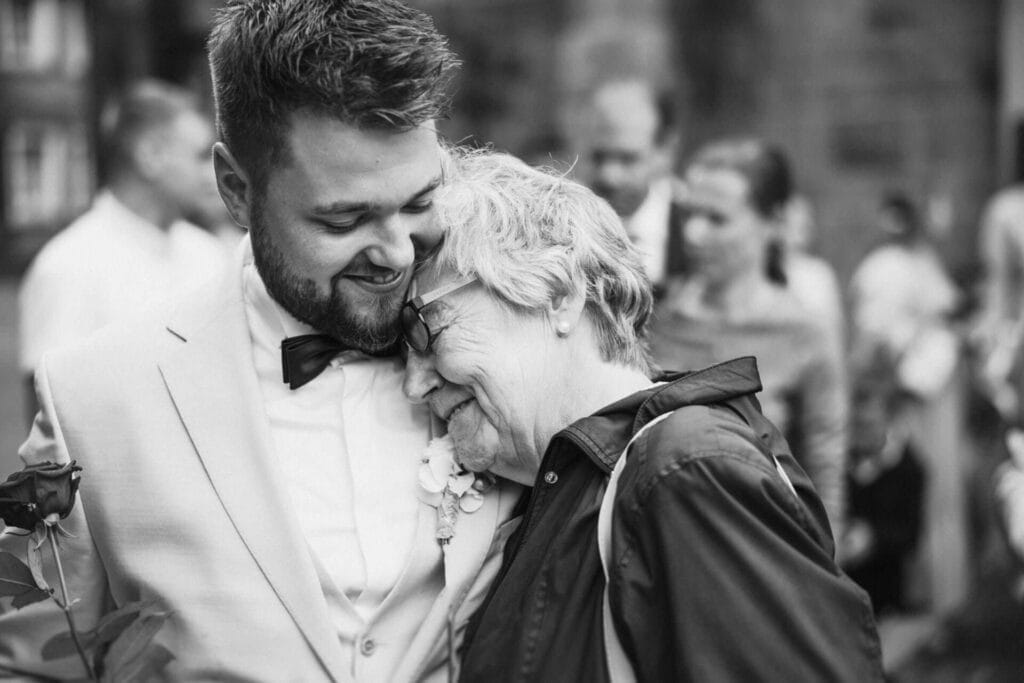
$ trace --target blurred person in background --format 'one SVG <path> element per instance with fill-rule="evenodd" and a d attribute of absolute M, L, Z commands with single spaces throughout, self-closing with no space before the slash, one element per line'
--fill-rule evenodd
<path fill-rule="evenodd" d="M 781 151 L 757 139 L 728 139 L 710 143 L 696 154 L 686 169 L 685 221 L 682 227 L 686 274 L 673 279 L 656 313 L 651 331 L 651 349 L 656 362 L 665 369 L 700 367 L 743 355 L 756 356 L 764 387 L 759 397 L 765 415 L 782 429 L 798 462 L 806 471 L 822 499 L 837 537 L 844 517 L 847 403 L 844 362 L 829 330 L 785 288 L 780 251 L 768 247 L 780 238 L 793 185 L 788 163 Z"/>
<path fill-rule="evenodd" d="M 641 79 L 619 79 L 606 82 L 596 88 L 588 101 L 587 120 L 583 127 L 582 152 L 588 172 L 587 183 L 594 192 L 606 200 L 623 220 L 630 238 L 643 255 L 645 267 L 658 295 L 668 275 L 676 269 L 674 239 L 672 235 L 674 186 L 671 176 L 679 139 L 676 109 L 670 92 L 656 89 L 651 83 Z"/>
<path fill-rule="evenodd" d="M 186 90 L 152 79 L 131 84 L 120 101 L 104 112 L 101 149 L 109 155 L 105 162 L 106 183 L 89 210 L 50 240 L 36 256 L 20 285 L 19 298 L 20 365 L 28 380 L 27 404 L 31 416 L 36 408 L 31 376 L 45 353 L 79 340 L 117 320 L 123 320 L 165 303 L 168 299 L 216 274 L 226 261 L 215 237 L 183 219 L 205 205 L 220 202 L 211 165 L 211 150 L 214 140 L 213 126 Z"/>
<path fill-rule="evenodd" d="M 849 576 L 869 593 L 876 614 L 904 611 L 913 606 L 906 593 L 909 565 L 921 534 L 924 499 L 925 473 L 921 460 L 899 414 L 908 407 L 908 398 L 894 382 L 894 366 L 886 350 L 878 349 L 866 366 L 850 369 L 853 377 L 848 485 L 848 515 L 843 537 L 837 541 L 843 566 Z"/>
<path fill-rule="evenodd" d="M 822 321 L 823 325 L 832 332 L 837 342 L 842 346 L 845 339 L 845 313 L 843 307 L 843 299 L 835 270 L 825 259 L 812 255 L 809 251 L 817 231 L 813 206 L 807 197 L 795 193 L 786 205 L 784 226 L 780 246 L 783 252 L 781 258 L 786 287 L 812 315 Z"/>
<path fill-rule="evenodd" d="M 901 389 L 924 400 L 936 396 L 949 385 L 959 357 L 959 342 L 948 321 L 960 304 L 960 295 L 930 239 L 914 204 L 903 193 L 891 192 L 882 197 L 877 216 L 880 242 L 870 250 L 855 270 L 850 282 L 852 353 L 855 362 L 871 357 L 879 346 L 895 359 L 897 376 Z"/>
<path fill-rule="evenodd" d="M 960 338 L 951 321 L 961 302 L 961 295 L 948 273 L 916 205 L 903 192 L 891 191 L 883 194 L 876 213 L 878 240 L 855 269 L 850 282 L 849 294 L 851 310 L 850 364 L 857 368 L 878 353 L 884 353 L 892 360 L 894 381 L 905 400 L 900 412 L 891 416 L 891 431 L 905 435 L 920 457 L 926 473 L 925 507 L 922 520 L 922 537 L 909 588 L 918 593 L 910 598 L 916 604 L 940 612 L 960 604 L 967 596 L 969 584 L 969 539 L 966 483 L 971 451 L 963 442 L 963 390 L 958 381 L 961 355 Z"/>
<path fill-rule="evenodd" d="M 1021 347 L 1024 340 L 1024 236 L 1024 183 L 1002 189 L 991 198 L 984 209 L 979 231 L 980 243 L 979 253 L 984 269 L 984 283 L 981 300 L 981 309 L 976 326 L 971 335 L 980 357 L 979 375 L 981 388 L 1007 423 L 1024 426 L 1021 413 Z"/>

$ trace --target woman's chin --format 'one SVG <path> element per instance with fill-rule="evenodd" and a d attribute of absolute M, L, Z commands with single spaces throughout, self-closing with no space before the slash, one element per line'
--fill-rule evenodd
<path fill-rule="evenodd" d="M 461 444 L 457 438 L 454 438 L 455 450 L 455 460 L 463 469 L 474 472 L 483 472 L 493 468 L 495 461 L 495 454 L 492 452 L 486 452 L 471 444 Z"/>

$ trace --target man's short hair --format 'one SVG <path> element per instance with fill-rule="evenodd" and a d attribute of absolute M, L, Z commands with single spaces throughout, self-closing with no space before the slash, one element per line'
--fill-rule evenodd
<path fill-rule="evenodd" d="M 360 128 L 406 130 L 445 115 L 448 104 L 447 86 L 458 62 L 429 16 L 393 0 L 232 0 L 219 12 L 208 45 L 216 108 L 218 134 L 260 188 L 265 181 L 270 167 L 287 160 L 286 133 L 290 114 L 301 109 L 328 116 Z"/>
<path fill-rule="evenodd" d="M 168 126 L 182 114 L 188 112 L 199 113 L 198 104 L 192 93 L 181 87 L 154 79 L 144 79 L 130 84 L 121 97 L 104 108 L 101 117 L 101 165 L 107 180 L 114 180 L 121 175 L 135 173 L 135 151 L 141 139 L 156 130 Z"/>

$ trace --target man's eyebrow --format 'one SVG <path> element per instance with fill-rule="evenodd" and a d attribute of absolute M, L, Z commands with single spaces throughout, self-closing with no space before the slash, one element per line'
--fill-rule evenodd
<path fill-rule="evenodd" d="M 439 174 L 431 180 L 418 192 L 408 201 L 414 201 L 419 199 L 435 190 L 441 185 L 443 180 L 441 175 Z"/>
<path fill-rule="evenodd" d="M 366 212 L 380 209 L 380 204 L 369 202 L 352 202 L 340 201 L 329 204 L 315 207 L 311 212 L 316 215 L 335 215 Z M 438 188 L 442 182 L 441 174 L 429 180 L 423 188 L 418 191 L 409 199 L 405 203 L 417 201 Z"/>

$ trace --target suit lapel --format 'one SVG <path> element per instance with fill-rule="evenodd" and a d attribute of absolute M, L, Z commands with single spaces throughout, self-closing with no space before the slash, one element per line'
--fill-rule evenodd
<path fill-rule="evenodd" d="M 327 671 L 336 679 L 342 678 L 343 658 L 317 575 L 290 504 L 270 448 L 271 439 L 254 367 L 242 293 L 241 256 L 228 281 L 221 284 L 225 296 L 189 318 L 175 321 L 167 330 L 186 342 L 160 364 L 160 370 L 173 401 L 227 515 L 258 566 Z"/>

